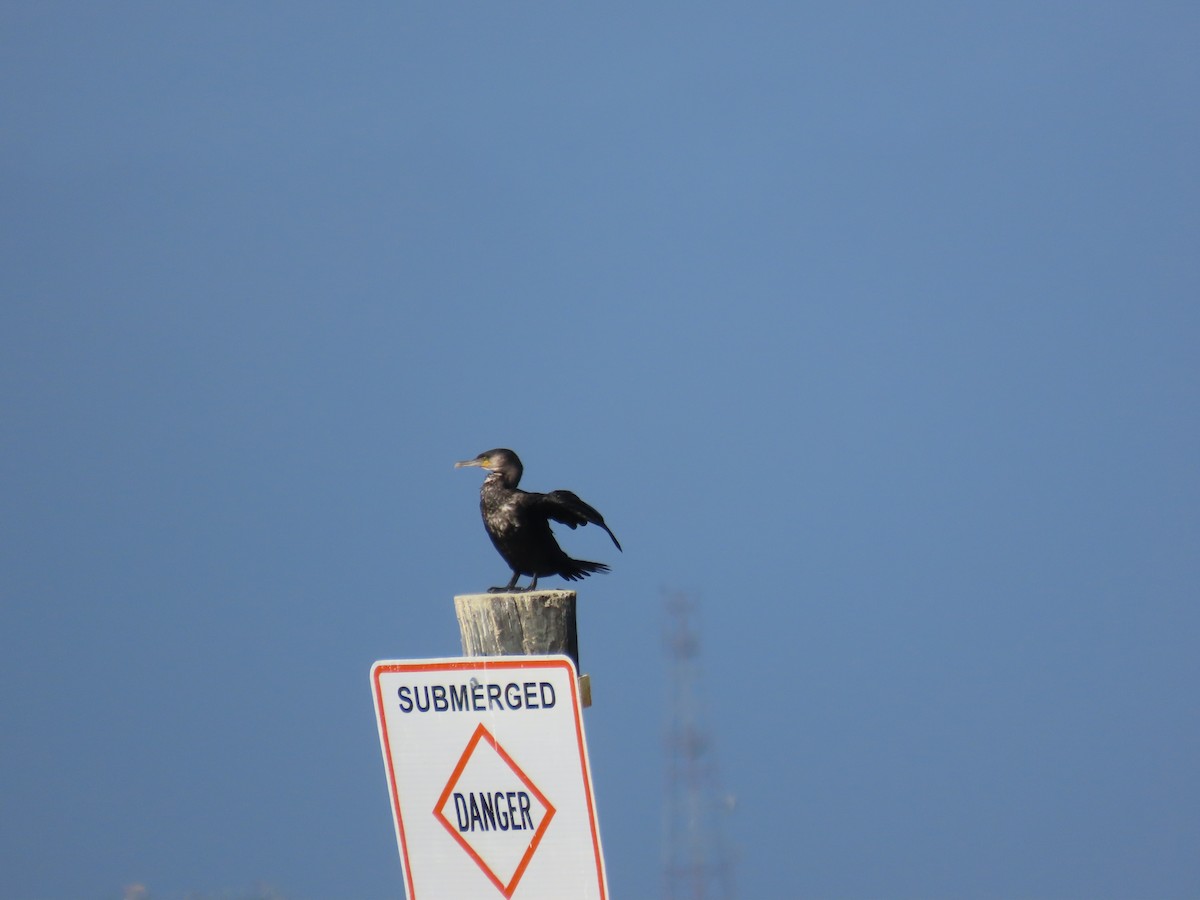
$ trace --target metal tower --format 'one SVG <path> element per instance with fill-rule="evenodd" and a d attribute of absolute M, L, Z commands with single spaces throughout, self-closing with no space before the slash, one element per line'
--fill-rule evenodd
<path fill-rule="evenodd" d="M 664 640 L 670 670 L 668 674 L 668 720 L 665 738 L 666 768 L 663 849 L 664 900 L 734 900 L 733 859 L 724 837 L 724 821 L 733 809 L 733 797 L 721 791 L 714 743 L 706 721 L 706 708 L 700 689 L 701 672 L 698 633 L 695 621 L 698 605 L 685 594 L 664 596 L 665 623 Z"/>

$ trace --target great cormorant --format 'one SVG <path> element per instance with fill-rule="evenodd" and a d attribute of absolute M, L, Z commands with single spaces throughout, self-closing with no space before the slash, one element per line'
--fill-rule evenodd
<path fill-rule="evenodd" d="M 595 572 L 609 571 L 607 564 L 571 559 L 559 546 L 550 527 L 550 519 L 574 528 L 591 523 L 600 526 L 610 537 L 619 551 L 621 546 L 599 512 L 570 491 L 556 490 L 546 494 L 525 491 L 517 488 L 523 472 L 522 462 L 512 450 L 499 448 L 483 452 L 473 459 L 457 462 L 454 467 L 480 467 L 489 471 L 480 490 L 480 507 L 486 530 L 497 550 L 512 570 L 512 578 L 506 586 L 489 588 L 489 592 L 531 591 L 535 589 L 539 577 L 558 575 L 570 581 L 581 579 Z M 525 588 L 515 588 L 520 575 L 532 576 L 532 582 Z"/>

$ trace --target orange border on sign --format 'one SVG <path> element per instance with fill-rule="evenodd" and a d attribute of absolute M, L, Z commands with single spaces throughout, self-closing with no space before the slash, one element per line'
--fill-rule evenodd
<path fill-rule="evenodd" d="M 592 787 L 587 765 L 586 749 L 582 732 L 582 722 L 578 699 L 578 675 L 568 658 L 536 659 L 512 659 L 487 657 L 423 663 L 377 663 L 372 670 L 372 685 L 376 703 L 377 719 L 386 765 L 394 815 L 400 846 L 408 896 L 412 900 L 417 900 L 408 854 L 407 840 L 386 721 L 380 678 L 382 673 L 557 668 L 565 669 L 573 680 L 570 694 L 574 716 L 581 777 L 583 782 L 597 876 L 597 884 L 602 900 L 607 900 L 603 861 L 600 847 Z"/>

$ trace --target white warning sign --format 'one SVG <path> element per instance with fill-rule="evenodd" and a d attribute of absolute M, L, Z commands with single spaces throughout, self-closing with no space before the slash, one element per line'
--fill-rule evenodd
<path fill-rule="evenodd" d="M 556 656 L 421 660 L 381 662 L 372 667 L 372 681 L 386 772 L 409 900 L 437 900 L 464 897 L 515 900 L 560 900 L 564 897 L 608 899 L 574 666 L 569 658 Z"/>

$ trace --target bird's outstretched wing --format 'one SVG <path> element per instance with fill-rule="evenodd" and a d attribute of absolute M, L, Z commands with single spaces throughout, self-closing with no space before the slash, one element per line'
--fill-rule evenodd
<path fill-rule="evenodd" d="M 581 525 L 594 524 L 606 531 L 619 551 L 622 549 L 618 540 L 606 524 L 602 515 L 594 508 L 582 500 L 573 492 L 566 490 L 556 490 L 541 496 L 538 506 L 548 518 L 566 525 L 573 529 Z"/>

